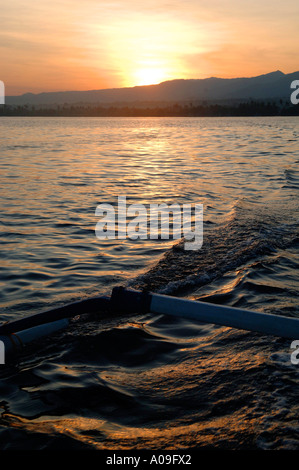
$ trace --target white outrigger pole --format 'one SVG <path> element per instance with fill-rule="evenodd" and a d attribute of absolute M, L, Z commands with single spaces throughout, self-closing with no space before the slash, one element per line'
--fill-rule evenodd
<path fill-rule="evenodd" d="M 113 289 L 111 297 L 104 296 L 87 299 L 48 311 L 0 325 L 0 340 L 4 344 L 6 353 L 11 354 L 27 344 L 42 337 L 49 335 L 69 325 L 69 318 L 86 313 L 97 313 L 104 311 L 114 314 L 143 313 L 164 314 L 197 321 L 203 323 L 213 324 L 260 333 L 266 335 L 292 339 L 299 339 L 299 319 L 291 317 L 270 314 L 214 304 L 147 292 L 128 289 L 121 286 Z"/>
<path fill-rule="evenodd" d="M 204 302 L 191 300 L 158 294 L 142 292 L 117 287 L 113 290 L 111 299 L 113 303 L 113 296 L 120 312 L 124 304 L 135 308 L 136 312 L 140 311 L 158 314 L 165 314 L 197 321 L 204 323 L 214 324 L 270 335 L 292 339 L 299 339 L 299 319 L 295 318 L 258 312 L 254 311 Z"/>

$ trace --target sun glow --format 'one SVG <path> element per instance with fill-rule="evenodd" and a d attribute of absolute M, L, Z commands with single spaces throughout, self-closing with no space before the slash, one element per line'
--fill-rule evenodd
<path fill-rule="evenodd" d="M 166 75 L 164 71 L 162 69 L 158 68 L 143 68 L 145 69 L 140 69 L 136 71 L 135 76 L 135 82 L 137 86 L 139 86 L 155 84 L 161 83 L 161 82 L 166 80 Z"/>

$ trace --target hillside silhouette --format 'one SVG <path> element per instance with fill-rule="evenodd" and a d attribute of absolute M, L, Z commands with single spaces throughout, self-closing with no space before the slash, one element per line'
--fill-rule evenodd
<path fill-rule="evenodd" d="M 290 86 L 292 81 L 299 78 L 299 72 L 285 74 L 280 71 L 249 78 L 240 78 L 226 79 L 218 78 L 196 79 L 182 79 L 166 81 L 157 85 L 139 86 L 126 88 L 80 91 L 70 91 L 52 92 L 35 94 L 29 93 L 19 96 L 6 96 L 6 104 L 11 105 L 45 106 L 82 105 L 104 106 L 121 105 L 138 106 L 142 103 L 170 103 L 191 102 L 196 103 L 204 101 L 214 102 L 243 100 L 244 101 L 253 100 L 286 99 L 290 96 Z"/>

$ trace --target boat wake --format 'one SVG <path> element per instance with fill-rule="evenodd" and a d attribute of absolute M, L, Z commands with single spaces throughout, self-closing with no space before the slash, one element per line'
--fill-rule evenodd
<path fill-rule="evenodd" d="M 183 241 L 173 246 L 158 262 L 145 273 L 130 282 L 130 286 L 139 289 L 166 294 L 186 294 L 188 290 L 204 285 L 222 276 L 230 270 L 238 268 L 248 261 L 273 253 L 278 249 L 283 249 L 298 241 L 298 224 L 296 218 L 291 219 L 290 214 L 295 214 L 294 207 L 290 208 L 289 205 L 296 206 L 296 201 L 289 200 L 285 205 L 280 200 L 276 204 L 271 201 L 271 211 L 269 205 L 261 206 L 244 199 L 238 201 L 232 209 L 226 221 L 217 227 L 213 224 L 204 225 L 203 247 L 197 251 L 185 251 Z"/>

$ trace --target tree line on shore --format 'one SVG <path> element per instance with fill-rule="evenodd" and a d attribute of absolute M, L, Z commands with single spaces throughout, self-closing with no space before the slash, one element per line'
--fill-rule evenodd
<path fill-rule="evenodd" d="M 98 105 L 70 105 L 66 104 L 53 107 L 36 107 L 32 105 L 0 105 L 0 116 L 34 116 L 91 117 L 191 117 L 260 116 L 286 116 L 299 115 L 299 105 L 293 105 L 288 101 L 280 100 L 276 102 L 272 101 L 260 101 L 248 100 L 250 101 L 237 104 L 195 104 L 191 103 L 185 104 L 178 104 L 162 105 L 143 107 L 125 105 L 121 106 L 113 105 L 107 107 Z"/>

